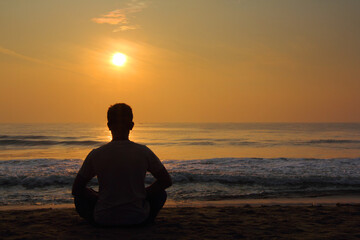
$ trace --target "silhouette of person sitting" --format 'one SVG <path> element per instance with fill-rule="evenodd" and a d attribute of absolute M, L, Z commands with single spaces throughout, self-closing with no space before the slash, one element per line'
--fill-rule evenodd
<path fill-rule="evenodd" d="M 76 209 L 80 216 L 88 220 L 93 223 L 106 226 L 110 226 L 147 224 L 153 222 L 166 201 L 167 195 L 165 189 L 172 185 L 172 180 L 168 172 L 157 156 L 147 147 L 143 145 L 135 143 L 129 140 L 129 134 L 134 125 L 133 120 L 133 115 L 131 107 L 123 103 L 118 103 L 109 107 L 107 114 L 108 122 L 108 126 L 112 134 L 112 141 L 98 148 L 92 150 L 87 156 L 74 181 L 72 190 Z M 99 183 L 99 193 L 87 187 L 87 183 L 96 175 Z M 145 188 L 145 176 L 147 171 L 151 173 L 156 179 L 154 183 Z"/>

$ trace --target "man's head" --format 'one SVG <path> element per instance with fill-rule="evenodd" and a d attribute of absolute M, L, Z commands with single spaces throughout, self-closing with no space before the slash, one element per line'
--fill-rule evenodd
<path fill-rule="evenodd" d="M 107 123 L 110 130 L 113 131 L 127 131 L 132 130 L 133 126 L 134 126 L 133 119 L 133 115 L 132 110 L 130 106 L 124 103 L 117 103 L 109 107 L 107 114 L 108 123 Z"/>

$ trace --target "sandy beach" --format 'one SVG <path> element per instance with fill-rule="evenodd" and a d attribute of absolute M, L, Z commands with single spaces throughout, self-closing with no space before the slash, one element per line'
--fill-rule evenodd
<path fill-rule="evenodd" d="M 166 207 L 160 212 L 156 224 L 151 226 L 131 228 L 105 228 L 95 227 L 82 220 L 77 214 L 73 208 L 57 208 L 22 210 L 6 210 L 0 211 L 0 235 L 2 239 L 360 239 L 359 225 L 360 221 L 360 205 L 337 204 L 333 205 L 300 206 L 292 205 L 268 205 L 256 206 L 252 205 L 212 207 Z"/>

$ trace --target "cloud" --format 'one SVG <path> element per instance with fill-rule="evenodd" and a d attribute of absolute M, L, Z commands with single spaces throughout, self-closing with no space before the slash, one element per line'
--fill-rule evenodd
<path fill-rule="evenodd" d="M 113 32 L 125 31 L 130 30 L 134 30 L 140 28 L 138 25 L 124 25 L 122 26 L 121 26 L 113 30 Z"/>
<path fill-rule="evenodd" d="M 127 4 L 127 7 L 121 9 L 117 9 L 109 12 L 108 13 L 96 18 L 93 18 L 92 21 L 96 23 L 103 24 L 108 24 L 116 26 L 116 28 L 112 31 L 115 32 L 124 31 L 137 29 L 140 28 L 139 25 L 131 24 L 129 20 L 129 16 L 136 13 L 140 12 L 147 7 L 146 3 L 135 0 L 132 0 L 131 2 Z"/>
<path fill-rule="evenodd" d="M 0 53 L 3 54 L 14 57 L 29 61 L 37 63 L 39 63 L 43 64 L 44 62 L 38 59 L 37 59 L 23 55 L 11 50 L 4 48 L 0 46 Z"/>
<path fill-rule="evenodd" d="M 12 57 L 35 63 L 45 66 L 50 67 L 55 69 L 64 70 L 71 73 L 80 74 L 91 78 L 95 78 L 94 77 L 82 71 L 78 71 L 74 66 L 70 65 L 66 62 L 53 62 L 42 60 L 24 55 L 20 53 L 14 51 L 0 46 L 0 54 L 6 55 Z"/>

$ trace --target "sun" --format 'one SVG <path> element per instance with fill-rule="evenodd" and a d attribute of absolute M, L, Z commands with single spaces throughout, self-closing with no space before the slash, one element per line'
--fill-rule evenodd
<path fill-rule="evenodd" d="M 122 66 L 126 63 L 127 59 L 127 56 L 125 54 L 117 52 L 117 53 L 114 54 L 112 58 L 112 63 L 117 66 Z"/>

